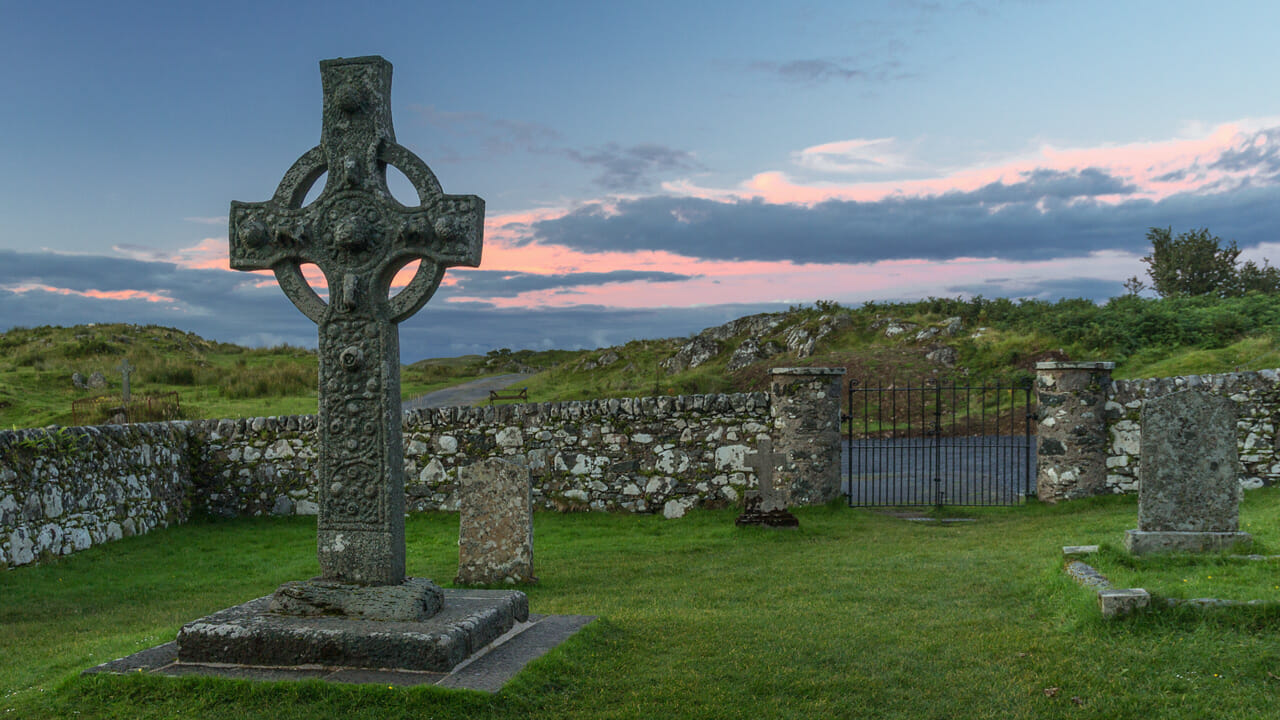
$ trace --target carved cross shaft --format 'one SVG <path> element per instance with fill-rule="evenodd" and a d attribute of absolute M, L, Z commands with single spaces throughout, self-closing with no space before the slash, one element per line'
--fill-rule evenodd
<path fill-rule="evenodd" d="M 259 203 L 232 202 L 229 233 L 231 267 L 238 270 L 272 270 L 288 298 L 319 327 L 319 423 L 320 441 L 318 551 L 323 579 L 348 583 L 391 586 L 404 580 L 404 498 L 397 324 L 419 310 L 437 289 L 446 267 L 480 264 L 484 202 L 480 197 L 446 195 L 424 161 L 395 142 L 390 105 L 391 64 L 378 56 L 322 61 L 323 119 L 321 143 L 298 159 L 285 175 L 271 200 Z M 407 208 L 392 197 L 385 180 L 388 164 L 402 171 L 417 191 L 420 205 Z M 300 267 L 314 263 L 325 276 L 330 298 L 327 303 L 308 285 Z M 395 274 L 413 260 L 421 261 L 414 278 L 396 296 L 388 297 Z M 308 190 L 327 171 L 325 187 L 315 201 L 303 207 Z"/>

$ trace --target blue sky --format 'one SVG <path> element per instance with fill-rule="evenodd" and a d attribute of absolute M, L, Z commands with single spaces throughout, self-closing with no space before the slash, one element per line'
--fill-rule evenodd
<path fill-rule="evenodd" d="M 320 139 L 320 59 L 378 54 L 395 64 L 392 102 L 398 140 L 429 163 L 448 193 L 482 195 L 487 205 L 485 260 L 479 270 L 453 269 L 431 304 L 400 326 L 405 361 L 507 347 L 594 347 L 640 337 L 683 335 L 749 312 L 826 299 L 848 303 L 958 295 L 1101 299 L 1121 293 L 1124 278 L 1142 273 L 1148 226 L 1207 227 L 1257 260 L 1274 257 L 1280 192 L 1280 92 L 1273 90 L 1280 8 L 1270 3 L 1088 2 L 331 3 L 0 2 L 0 138 L 0 327 L 119 321 L 173 325 L 223 341 L 314 345 L 315 329 L 266 277 L 227 270 L 226 216 L 231 200 L 265 201 L 293 161 Z"/>

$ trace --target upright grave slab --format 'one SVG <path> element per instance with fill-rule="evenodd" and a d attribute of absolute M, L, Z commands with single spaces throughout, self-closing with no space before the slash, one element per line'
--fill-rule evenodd
<path fill-rule="evenodd" d="M 787 498 L 789 494 L 785 488 L 779 488 L 776 483 L 776 469 L 787 462 L 786 454 L 773 452 L 771 439 L 763 438 L 758 442 L 756 451 L 747 456 L 745 464 L 754 470 L 757 480 L 757 490 L 747 495 L 744 502 L 744 510 L 734 523 L 738 525 L 751 525 L 771 527 L 798 527 L 799 521 L 787 508 Z"/>
<path fill-rule="evenodd" d="M 1236 404 L 1223 397 L 1195 391 L 1181 391 L 1147 402 L 1142 412 L 1138 529 L 1126 532 L 1125 547 L 1135 555 L 1169 552 L 1213 552 L 1251 541 L 1251 536 L 1238 530 L 1238 508 L 1242 493 L 1236 436 Z"/>
<path fill-rule="evenodd" d="M 531 481 L 528 467 L 499 458 L 488 458 L 458 469 L 459 521 L 459 570 L 454 582 L 463 585 L 537 582 L 533 572 L 533 530 Z"/>
<path fill-rule="evenodd" d="M 456 595 L 457 603 L 429 579 L 405 577 L 404 490 L 397 324 L 418 311 L 437 289 L 446 267 L 480 263 L 484 203 L 479 197 L 446 195 L 425 163 L 395 141 L 390 106 L 391 65 L 379 56 L 321 61 L 324 96 L 321 142 L 292 165 L 270 200 L 258 203 L 232 202 L 229 233 L 231 266 L 238 270 L 272 270 L 286 296 L 319 327 L 319 478 L 318 551 L 321 577 L 282 584 L 268 603 L 262 598 L 185 625 L 178 637 L 179 661 L 257 665 L 316 664 L 447 670 L 527 616 L 527 599 L 519 592 L 499 593 L 477 604 Z M 402 171 L 418 193 L 419 205 L 407 208 L 392 197 L 385 180 L 388 164 Z M 300 266 L 311 262 L 324 274 L 329 296 L 327 303 L 308 283 Z M 390 286 L 397 272 L 415 259 L 421 262 L 410 283 L 392 298 Z M 309 189 L 327 171 L 327 181 L 317 200 L 303 207 Z"/>

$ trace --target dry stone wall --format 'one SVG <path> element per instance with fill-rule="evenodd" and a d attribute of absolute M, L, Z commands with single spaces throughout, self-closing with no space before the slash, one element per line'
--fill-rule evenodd
<path fill-rule="evenodd" d="M 817 448 L 818 437 L 837 442 L 838 405 L 830 388 L 834 370 L 792 368 L 785 394 L 787 413 L 772 412 L 778 401 L 767 393 L 717 394 L 527 404 L 477 408 L 459 407 L 411 411 L 403 418 L 407 509 L 414 511 L 458 509 L 458 469 L 489 458 L 500 458 L 527 467 L 531 479 L 533 507 L 562 511 L 590 510 L 658 513 L 674 519 L 694 507 L 721 507 L 738 502 L 756 483 L 755 473 L 744 462 L 763 438 L 794 450 L 788 464 L 796 486 L 827 488 L 838 463 L 820 461 L 839 448 Z M 311 515 L 319 511 L 317 421 L 313 415 L 0 432 L 0 563 L 12 567 L 187 519 L 192 509 L 224 516 Z M 793 504 L 822 501 L 818 498 L 793 498 Z"/>
<path fill-rule="evenodd" d="M 190 468 L 187 424 L 182 422 L 72 428 L 0 431 L 0 566 L 24 565 L 45 557 L 69 554 L 102 543 L 187 520 L 191 508 L 194 485 Z"/>
<path fill-rule="evenodd" d="M 1099 494 L 1134 494 L 1138 493 L 1141 453 L 1142 410 L 1148 401 L 1184 390 L 1194 390 L 1228 398 L 1237 405 L 1236 438 L 1241 470 L 1240 485 L 1247 490 L 1280 482 L 1280 462 L 1276 429 L 1280 424 L 1280 370 L 1124 380 L 1108 378 L 1110 363 L 1076 363 L 1080 368 L 1039 367 L 1037 385 L 1039 404 L 1038 494 L 1043 501 L 1052 502 Z M 1089 382 L 1079 387 L 1064 381 L 1063 374 L 1073 372 Z M 1100 482 L 1083 483 L 1080 478 L 1096 476 Z M 1065 367 L 1066 363 L 1041 363 Z"/>
<path fill-rule="evenodd" d="M 1106 480 L 1107 491 L 1114 493 L 1137 493 L 1141 451 L 1141 412 L 1147 401 L 1182 390 L 1197 390 L 1229 398 L 1237 404 L 1236 436 L 1242 470 L 1241 485 L 1248 490 L 1280 481 L 1280 460 L 1277 456 L 1276 426 L 1280 421 L 1280 372 L 1271 369 L 1262 371 L 1130 380 L 1113 380 L 1106 405 L 1106 425 L 1110 442 L 1106 454 L 1107 475 Z"/>

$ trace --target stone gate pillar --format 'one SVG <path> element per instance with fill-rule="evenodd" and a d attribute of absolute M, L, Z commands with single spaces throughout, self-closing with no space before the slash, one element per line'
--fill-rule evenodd
<path fill-rule="evenodd" d="M 841 453 L 840 414 L 844 368 L 811 367 L 772 368 L 771 395 L 771 413 L 774 435 L 774 451 L 785 459 L 777 471 L 777 486 L 791 488 L 784 504 L 791 506 L 823 504 L 841 495 Z"/>
<path fill-rule="evenodd" d="M 1040 362 L 1036 364 L 1038 411 L 1037 495 L 1041 501 L 1049 503 L 1092 496 L 1105 492 L 1108 435 L 1105 419 L 1105 408 L 1114 362 Z"/>

